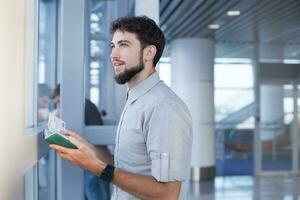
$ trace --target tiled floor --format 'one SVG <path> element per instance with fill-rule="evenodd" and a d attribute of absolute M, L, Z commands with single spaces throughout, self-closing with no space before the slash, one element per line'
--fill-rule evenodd
<path fill-rule="evenodd" d="M 230 177 L 217 177 L 214 182 L 191 183 L 189 196 L 189 200 L 300 200 L 300 177 L 296 177 L 292 178 L 280 176 L 270 177 L 263 177 L 255 179 L 249 176 L 232 176 Z"/>

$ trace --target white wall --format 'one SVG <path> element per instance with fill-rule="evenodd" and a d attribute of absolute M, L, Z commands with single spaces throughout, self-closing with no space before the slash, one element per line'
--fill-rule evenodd
<path fill-rule="evenodd" d="M 26 30 L 25 23 L 25 1 L 21 0 L 8 0 L 10 1 L 1 0 L 0 3 L 0 133 L 1 137 L 0 142 L 0 199 L 7 200 L 19 200 L 24 198 L 24 174 L 36 161 L 36 137 L 25 135 L 25 105 L 24 101 L 25 97 L 24 77 L 25 59 L 25 34 Z"/>

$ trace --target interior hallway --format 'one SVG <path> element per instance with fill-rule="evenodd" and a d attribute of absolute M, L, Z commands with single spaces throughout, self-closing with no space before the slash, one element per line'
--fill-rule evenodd
<path fill-rule="evenodd" d="M 190 191 L 189 200 L 296 200 L 300 199 L 300 176 L 291 177 L 287 177 L 279 176 L 254 178 L 250 176 L 232 176 L 230 177 L 216 177 L 214 182 L 191 183 Z"/>

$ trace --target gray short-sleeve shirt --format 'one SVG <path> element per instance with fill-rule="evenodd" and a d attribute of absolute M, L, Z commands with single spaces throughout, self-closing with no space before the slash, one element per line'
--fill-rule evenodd
<path fill-rule="evenodd" d="M 190 113 L 187 107 L 177 95 L 160 80 L 158 74 L 154 73 L 146 79 L 128 91 L 128 98 L 120 119 L 116 137 L 115 160 L 115 166 L 121 169 L 138 174 L 152 176 L 159 182 L 165 182 L 180 181 L 182 182 L 180 194 L 180 199 L 185 200 L 187 193 L 187 187 L 190 169 L 190 165 L 192 138 L 192 122 Z M 129 200 L 139 199 L 115 186 L 112 198 L 114 200 Z"/>

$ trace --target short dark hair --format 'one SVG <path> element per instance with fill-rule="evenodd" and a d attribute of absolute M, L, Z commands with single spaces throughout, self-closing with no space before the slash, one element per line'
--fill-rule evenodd
<path fill-rule="evenodd" d="M 147 45 L 153 45 L 157 48 L 157 52 L 154 58 L 153 62 L 154 66 L 158 63 L 159 60 L 162 55 L 165 44 L 165 38 L 163 33 L 153 20 L 145 16 L 141 16 L 135 17 L 130 16 L 126 17 L 123 17 L 116 20 L 112 22 L 111 27 L 111 33 L 114 34 L 117 30 L 124 31 L 136 34 L 139 41 L 140 41 L 143 50 Z"/>
<path fill-rule="evenodd" d="M 57 84 L 57 85 L 54 90 L 51 97 L 53 98 L 51 99 L 53 99 L 58 96 L 60 96 L 60 84 Z"/>

